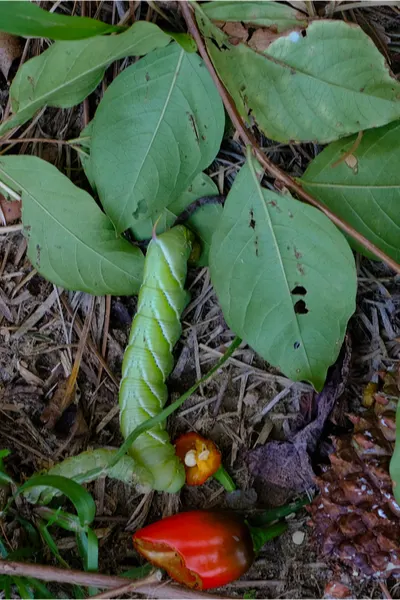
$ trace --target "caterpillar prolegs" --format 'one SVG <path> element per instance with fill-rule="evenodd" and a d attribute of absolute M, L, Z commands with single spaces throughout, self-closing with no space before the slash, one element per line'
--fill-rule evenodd
<path fill-rule="evenodd" d="M 121 432 L 125 438 L 141 423 L 158 414 L 164 406 L 168 397 L 166 380 L 173 368 L 173 349 L 181 334 L 181 314 L 188 301 L 188 294 L 184 289 L 187 271 L 187 262 L 192 251 L 194 236 L 188 229 L 180 225 L 152 239 L 148 247 L 144 269 L 144 278 L 139 292 L 137 312 L 133 320 L 128 346 L 125 352 L 122 368 L 122 378 L 119 395 Z M 153 488 L 158 491 L 177 492 L 185 482 L 184 466 L 176 456 L 164 423 L 160 424 L 139 436 L 130 449 L 130 455 L 138 465 L 145 467 L 153 477 Z"/>

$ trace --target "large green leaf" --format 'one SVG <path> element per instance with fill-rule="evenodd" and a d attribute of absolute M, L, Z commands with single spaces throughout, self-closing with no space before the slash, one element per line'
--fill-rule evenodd
<path fill-rule="evenodd" d="M 14 2 L 16 1 L 1 0 L 0 5 L 0 31 L 4 31 L 15 35 L 29 37 L 45 37 L 56 40 L 73 40 L 82 39 L 94 36 L 124 30 L 121 27 L 109 25 L 98 20 L 85 17 L 75 16 L 70 16 L 49 12 L 41 8 L 32 2 L 24 1 Z"/>
<path fill-rule="evenodd" d="M 210 164 L 219 150 L 224 128 L 224 114 L 222 102 L 214 84 L 201 58 L 196 54 L 187 54 L 175 43 L 166 48 L 156 50 L 118 76 L 107 90 L 97 110 L 93 124 L 91 148 L 92 173 L 102 205 L 119 232 L 123 231 L 168 206 L 183 193 L 197 174 Z"/>
<path fill-rule="evenodd" d="M 348 320 L 355 310 L 356 276 L 354 260 L 346 240 L 328 218 L 315 208 L 297 201 L 288 195 L 279 195 L 260 186 L 257 171 L 259 167 L 249 156 L 246 165 L 241 169 L 227 198 L 219 227 L 213 237 L 210 254 L 211 279 L 228 325 L 264 358 L 293 380 L 308 380 L 319 391 L 323 386 L 328 368 L 336 359 L 342 344 Z"/>
<path fill-rule="evenodd" d="M 213 1 L 202 5 L 202 9 L 209 18 L 214 21 L 235 22 L 241 22 L 262 27 L 266 27 L 278 32 L 284 31 L 291 28 L 306 25 L 307 21 L 306 16 L 290 6 L 271 1 L 234 1 Z"/>
<path fill-rule="evenodd" d="M 199 173 L 187 189 L 175 200 L 168 206 L 160 211 L 155 212 L 152 216 L 147 219 L 135 223 L 131 230 L 136 239 L 141 240 L 150 239 L 154 225 L 157 221 L 157 234 L 161 234 L 174 224 L 176 220 L 186 208 L 198 199 L 203 197 L 219 195 L 218 189 L 216 185 L 210 177 L 203 173 Z M 87 166 L 84 171 L 87 172 Z"/>
<path fill-rule="evenodd" d="M 107 294 L 130 295 L 137 292 L 141 283 L 144 259 L 140 250 L 117 236 L 111 222 L 103 213 L 89 194 L 77 187 L 51 164 L 32 156 L 3 156 L 0 160 L 0 181 L 19 193 L 22 198 L 22 217 L 24 228 L 28 241 L 28 255 L 32 263 L 43 276 L 56 284 L 72 290 L 80 290 L 98 295 Z"/>
<path fill-rule="evenodd" d="M 352 133 L 386 124 L 400 117 L 400 84 L 391 75 L 383 57 L 370 39 L 360 27 L 340 21 L 321 20 L 312 22 L 304 32 L 304 37 L 296 31 L 278 38 L 263 53 L 254 51 L 242 43 L 235 45 L 198 10 L 198 21 L 206 39 L 208 51 L 218 73 L 233 98 L 240 113 L 246 118 L 250 113 L 262 130 L 269 138 L 283 142 L 308 140 L 324 143 L 343 137 Z"/>
<path fill-rule="evenodd" d="M 67 108 L 79 103 L 95 89 L 102 79 L 108 65 L 119 58 L 142 55 L 154 49 L 168 44 L 171 38 L 154 24 L 139 20 L 126 32 L 116 36 L 103 36 L 76 41 L 58 41 L 39 56 L 30 60 L 19 69 L 10 89 L 11 106 L 14 114 L 0 126 L 0 136 L 16 126 L 23 124 L 33 116 L 35 112 L 46 105 L 56 107 Z"/>
<path fill-rule="evenodd" d="M 356 147 L 356 136 L 333 143 L 323 150 L 310 164 L 300 181 L 304 188 L 330 208 L 335 214 L 341 217 L 372 242 L 399 263 L 400 260 L 400 122 L 395 122 L 384 127 L 367 131 L 363 135 L 360 144 Z M 364 254 L 371 256 L 360 244 L 349 238 L 352 247 Z"/>

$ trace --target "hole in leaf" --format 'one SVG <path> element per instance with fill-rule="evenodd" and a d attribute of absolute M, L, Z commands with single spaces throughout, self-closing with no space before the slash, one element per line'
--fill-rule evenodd
<path fill-rule="evenodd" d="M 306 29 L 303 29 L 301 32 L 302 37 L 305 38 L 307 36 L 307 32 Z"/>
<path fill-rule="evenodd" d="M 299 300 L 295 303 L 294 307 L 295 313 L 298 314 L 306 314 L 309 312 L 304 301 L 305 300 Z"/>
<path fill-rule="evenodd" d="M 296 341 L 294 344 L 294 349 L 299 349 L 301 344 L 299 343 L 301 342 Z"/>
<path fill-rule="evenodd" d="M 307 294 L 307 290 L 302 286 L 300 285 L 296 285 L 291 292 L 291 294 L 296 295 L 305 295 Z"/>

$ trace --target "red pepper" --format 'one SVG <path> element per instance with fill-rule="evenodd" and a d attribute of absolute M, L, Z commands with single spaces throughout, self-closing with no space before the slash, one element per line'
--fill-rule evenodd
<path fill-rule="evenodd" d="M 232 512 L 192 511 L 168 517 L 145 527 L 134 534 L 133 539 L 135 547 L 144 557 L 157 566 L 165 569 L 173 579 L 191 588 L 206 589 L 221 586 L 238 578 L 250 568 L 255 556 L 250 530 L 242 519 Z"/>
<path fill-rule="evenodd" d="M 205 483 L 211 476 L 215 474 L 220 467 L 221 463 L 221 454 L 214 443 L 195 432 L 189 432 L 180 436 L 175 442 L 175 450 L 176 454 L 184 464 L 186 475 L 186 483 L 190 486 L 196 486 Z"/>

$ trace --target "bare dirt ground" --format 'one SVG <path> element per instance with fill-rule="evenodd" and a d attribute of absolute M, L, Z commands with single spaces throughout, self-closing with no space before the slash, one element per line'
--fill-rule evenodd
<path fill-rule="evenodd" d="M 0 230 L 0 447 L 13 451 L 6 464 L 12 477 L 20 481 L 66 457 L 96 446 L 118 446 L 121 442 L 118 423 L 117 394 L 122 359 L 136 302 L 136 298 L 95 298 L 89 333 L 78 378 L 77 401 L 59 420 L 54 428 L 45 427 L 40 416 L 57 388 L 70 373 L 91 300 L 87 294 L 62 291 L 36 274 L 26 256 L 26 243 L 20 231 Z M 115 574 L 141 563 L 131 546 L 130 533 L 150 521 L 185 509 L 232 506 L 247 513 L 297 498 L 277 488 L 268 488 L 250 474 L 246 458 L 248 451 L 272 439 L 284 439 L 310 389 L 302 384 L 293 384 L 243 345 L 217 377 L 199 389 L 169 421 L 170 435 L 193 429 L 214 440 L 222 451 L 224 462 L 242 492 L 229 497 L 214 479 L 199 488 L 184 488 L 179 495 L 143 494 L 119 483 L 101 479 L 89 487 L 97 503 L 96 532 L 100 539 L 100 571 Z M 322 443 L 337 426 L 344 430 L 349 426 L 344 413 L 358 408 L 363 388 L 379 371 L 400 362 L 400 280 L 383 265 L 357 256 L 359 287 L 357 310 L 349 325 L 353 348 L 349 382 L 337 408 L 343 419 L 327 426 Z M 288 533 L 266 545 L 249 572 L 242 579 L 227 587 L 223 592 L 239 598 L 323 598 L 325 585 L 338 573 L 316 552 L 307 523 L 307 513 L 303 510 L 290 520 Z M 176 349 L 176 366 L 168 384 L 173 400 L 212 366 L 234 336 L 225 323 L 210 282 L 208 269 L 191 270 L 188 283 L 193 297 L 183 316 L 183 335 Z M 103 85 L 82 105 L 70 110 L 47 109 L 13 137 L 70 139 L 76 137 L 92 116 L 105 87 L 129 63 L 125 59 L 109 67 Z M 335 16 L 358 22 L 386 53 L 395 72 L 400 72 L 400 10 L 387 7 L 357 8 Z M 3 144 L 0 151 L 38 155 L 54 164 L 76 183 L 89 190 L 76 152 L 64 144 L 17 142 L 9 149 Z M 244 159 L 244 150 L 229 127 L 221 151 L 208 172 L 218 185 L 221 194 L 227 193 Z M 269 157 L 292 175 L 299 176 L 321 148 L 313 145 L 280 145 L 258 136 Z M 159 9 L 175 24 L 182 24 L 176 3 L 132 3 L 136 17 L 163 22 Z M 122 21 L 129 2 L 86 3 L 85 13 L 112 22 Z M 60 530 L 56 533 L 57 546 L 73 567 L 81 568 L 72 535 Z M 20 547 L 24 535 L 17 521 L 8 521 L 1 529 L 13 548 Z M 382 598 L 380 586 L 352 581 L 355 597 Z M 26 42 L 22 61 L 40 53 L 48 43 L 32 39 Z M 7 115 L 8 82 L 0 75 L 0 108 Z M 80 14 L 80 3 L 61 2 L 59 9 Z M 396 582 L 387 582 L 392 597 L 399 597 Z M 294 532 L 304 532 L 304 540 L 296 545 Z M 98 354 L 104 355 L 108 372 L 99 365 Z M 14 63 L 11 78 L 20 64 L 20 58 Z M 306 491 L 311 498 L 315 491 L 311 488 Z"/>

